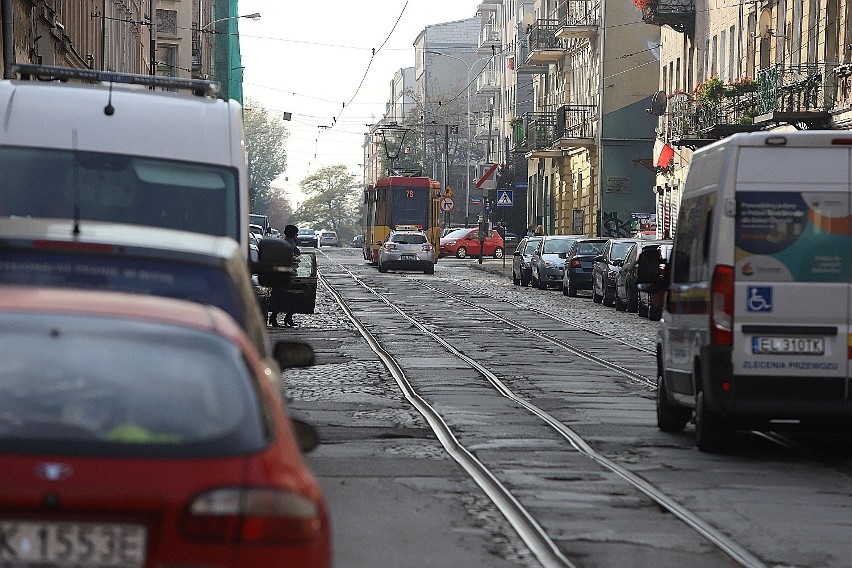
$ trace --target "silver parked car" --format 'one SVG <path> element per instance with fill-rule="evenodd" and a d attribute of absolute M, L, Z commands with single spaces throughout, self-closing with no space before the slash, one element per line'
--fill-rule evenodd
<path fill-rule="evenodd" d="M 397 270 L 413 270 L 422 271 L 426 274 L 434 274 L 435 248 L 429 241 L 425 233 L 421 231 L 407 231 L 394 231 L 379 249 L 378 266 L 379 272 L 386 272 L 390 269 Z"/>
<path fill-rule="evenodd" d="M 543 236 L 530 260 L 531 285 L 543 289 L 553 285 L 561 290 L 566 254 L 575 242 L 582 239 L 585 235 L 554 235 L 550 236 Z"/>
<path fill-rule="evenodd" d="M 513 284 L 518 285 L 525 286 L 529 285 L 531 276 L 531 268 L 530 263 L 532 256 L 536 250 L 542 237 L 538 236 L 528 236 L 521 240 L 513 254 L 512 276 Z"/>

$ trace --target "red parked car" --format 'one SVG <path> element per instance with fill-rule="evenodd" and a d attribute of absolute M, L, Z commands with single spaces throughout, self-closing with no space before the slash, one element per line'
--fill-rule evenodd
<path fill-rule="evenodd" d="M 124 568 L 150 568 L 162 566 L 203 566 L 211 568 L 251 568 L 281 566 L 330 567 L 331 561 L 329 519 L 321 488 L 305 464 L 274 376 L 240 326 L 220 308 L 180 300 L 116 292 L 0 287 L 0 463 L 0 564 L 19 566 L 120 566 Z M 282 367 L 291 366 L 293 353 L 312 359 L 312 351 L 305 345 L 280 343 L 275 350 Z"/>
<path fill-rule="evenodd" d="M 483 251 L 485 256 L 492 256 L 496 258 L 503 258 L 504 252 L 504 242 L 497 230 L 492 229 L 489 236 L 485 239 L 484 243 L 480 244 L 478 227 L 457 229 L 449 233 L 440 239 L 440 247 L 439 258 L 447 256 L 455 256 L 459 258 L 466 258 L 472 256 L 478 257 Z"/>

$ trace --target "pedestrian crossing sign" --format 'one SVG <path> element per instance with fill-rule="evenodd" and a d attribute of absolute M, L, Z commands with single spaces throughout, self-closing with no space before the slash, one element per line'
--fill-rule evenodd
<path fill-rule="evenodd" d="M 513 206 L 513 194 L 512 190 L 501 190 L 497 192 L 497 199 L 496 206 Z"/>

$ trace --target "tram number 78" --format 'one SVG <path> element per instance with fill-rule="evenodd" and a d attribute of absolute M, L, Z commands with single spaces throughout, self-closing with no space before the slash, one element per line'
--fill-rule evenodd
<path fill-rule="evenodd" d="M 410 190 L 406 190 L 406 198 L 414 198 L 415 193 L 414 192 L 413 190 L 409 189 Z"/>

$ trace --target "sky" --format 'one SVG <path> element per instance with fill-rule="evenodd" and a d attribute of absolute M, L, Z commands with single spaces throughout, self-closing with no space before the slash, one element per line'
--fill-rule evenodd
<path fill-rule="evenodd" d="M 358 182 L 362 181 L 363 141 L 367 126 L 382 118 L 390 91 L 390 83 L 396 70 L 415 65 L 413 41 L 426 26 L 474 17 L 481 0 L 376 0 L 365 2 L 346 0 L 303 1 L 283 0 L 239 0 L 239 15 L 261 13 L 260 20 L 239 19 L 244 101 L 249 107 L 249 99 L 256 100 L 272 114 L 292 113 L 291 121 L 285 123 L 291 134 L 286 144 L 288 170 L 272 184 L 288 193 L 295 208 L 305 199 L 298 188 L 301 180 L 327 165 L 345 164 Z"/>

